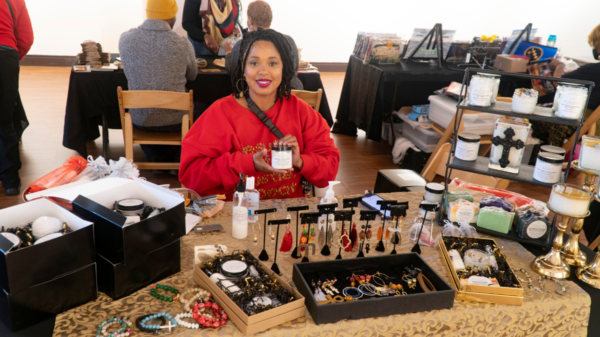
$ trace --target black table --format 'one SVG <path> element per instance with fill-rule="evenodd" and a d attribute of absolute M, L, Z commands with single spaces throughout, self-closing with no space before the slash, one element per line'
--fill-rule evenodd
<path fill-rule="evenodd" d="M 108 129 L 121 129 L 121 123 L 116 90 L 120 85 L 125 91 L 129 87 L 123 69 L 109 72 L 99 71 L 94 71 L 90 73 L 78 73 L 71 70 L 66 109 L 63 139 L 63 146 L 76 151 L 82 156 L 87 157 L 86 141 L 97 139 L 100 135 L 98 126 L 103 125 L 103 143 L 105 150 L 108 139 Z M 194 101 L 210 105 L 217 100 L 233 93 L 230 77 L 226 71 L 222 69 L 218 72 L 202 72 L 200 68 L 196 79 L 187 83 L 186 87 L 194 92 Z M 301 73 L 297 75 L 304 86 L 304 90 L 313 91 L 324 88 L 319 73 Z M 331 127 L 334 123 L 324 89 L 319 112 Z M 209 65 L 206 69 L 218 69 L 211 63 L 218 57 L 212 56 L 206 56 Z M 112 63 L 118 55 L 113 53 Z"/>
<path fill-rule="evenodd" d="M 365 64 L 355 56 L 350 56 L 334 126 L 332 132 L 356 136 L 357 128 L 365 131 L 368 139 L 380 141 L 382 125 L 384 117 L 400 107 L 421 104 L 429 104 L 428 98 L 434 91 L 447 86 L 453 81 L 462 82 L 464 74 L 464 70 L 453 69 L 446 64 L 440 70 L 435 62 L 423 63 L 402 60 L 400 64 L 375 66 Z"/>

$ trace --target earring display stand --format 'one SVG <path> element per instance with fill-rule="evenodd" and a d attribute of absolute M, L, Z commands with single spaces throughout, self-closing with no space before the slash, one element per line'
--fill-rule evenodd
<path fill-rule="evenodd" d="M 416 243 L 411 250 L 411 252 L 414 252 L 420 255 L 421 251 L 419 243 L 423 227 L 424 227 L 428 212 L 435 212 L 438 210 L 439 206 L 438 204 L 425 204 L 423 203 L 419 206 L 425 210 L 425 214 L 424 214 L 421 227 L 419 230 L 419 234 L 418 234 Z"/>
<path fill-rule="evenodd" d="M 383 252 L 385 251 L 385 247 L 383 241 L 383 240 L 385 233 L 385 225 L 387 217 L 386 214 L 392 204 L 393 206 L 399 202 L 395 200 L 379 200 L 375 203 L 382 206 L 380 206 L 380 210 L 383 212 L 382 216 L 383 220 L 382 225 L 382 235 L 375 249 L 376 251 Z"/>
<path fill-rule="evenodd" d="M 326 256 L 332 255 L 331 254 L 328 242 L 329 217 L 330 214 L 334 214 L 335 210 L 335 208 L 339 206 L 338 205 L 337 203 L 332 203 L 328 204 L 324 204 L 318 205 L 317 206 L 320 215 L 326 215 L 325 228 L 325 243 L 321 251 L 321 255 Z"/>
<path fill-rule="evenodd" d="M 277 275 L 281 275 L 280 269 L 279 268 L 276 262 L 277 258 L 277 248 L 278 244 L 279 228 L 280 225 L 285 225 L 290 224 L 291 221 L 288 219 L 282 219 L 278 220 L 272 220 L 268 221 L 270 227 L 271 226 L 277 226 L 276 233 L 277 231 L 275 245 L 274 262 L 271 268 L 271 270 L 277 274 Z"/>
<path fill-rule="evenodd" d="M 396 222 L 394 227 L 395 229 L 393 235 L 398 237 L 398 239 L 394 241 L 394 245 L 393 249 L 389 255 L 393 255 L 397 254 L 396 249 L 396 242 L 401 245 L 401 234 L 398 233 L 398 224 L 401 218 L 407 217 L 406 216 L 406 215 L 408 207 L 408 202 L 406 205 L 402 204 L 403 205 L 392 205 L 390 208 L 390 217 L 394 218 L 395 217 L 396 218 Z"/>
<path fill-rule="evenodd" d="M 336 210 L 334 214 L 334 221 L 340 221 L 342 222 L 341 231 L 340 241 L 339 245 L 340 245 L 338 254 L 335 259 L 337 260 L 342 259 L 341 252 L 341 251 L 343 247 L 342 241 L 343 243 L 343 233 L 345 225 L 345 221 L 352 221 L 352 217 L 355 213 L 354 210 Z"/>
<path fill-rule="evenodd" d="M 366 238 L 367 233 L 370 227 L 369 222 L 375 220 L 377 215 L 379 214 L 379 210 L 361 210 L 360 213 L 360 220 L 362 221 L 366 221 L 364 232 L 365 236 L 361 241 L 359 248 L 359 252 L 356 258 L 361 257 L 365 257 L 363 250 Z"/>
<path fill-rule="evenodd" d="M 266 236 L 267 216 L 268 214 L 277 212 L 277 208 L 274 208 L 270 209 L 257 210 L 256 209 L 255 214 L 261 215 L 259 214 L 264 214 L 264 226 L 263 245 L 263 249 L 260 254 L 258 258 L 262 261 L 268 261 L 269 257 L 269 256 L 265 248 L 266 248 Z"/>
<path fill-rule="evenodd" d="M 298 247 L 300 239 L 299 236 L 298 232 L 299 224 L 299 217 L 300 211 L 310 210 L 308 205 L 305 206 L 291 207 L 286 208 L 288 212 L 297 212 L 296 217 L 296 246 L 291 254 L 292 258 L 296 259 L 301 258 L 301 256 L 298 251 Z"/>
<path fill-rule="evenodd" d="M 310 262 L 308 258 L 309 252 L 309 248 L 312 248 L 312 255 L 315 255 L 316 247 L 315 243 L 310 241 L 310 234 L 311 224 L 317 224 L 320 213 L 318 212 L 308 212 L 300 214 L 301 224 L 307 224 L 308 226 L 307 236 L 307 240 L 306 244 L 301 244 L 297 247 L 301 248 L 299 250 L 300 252 L 303 247 L 305 249 L 305 253 L 303 258 L 300 263 Z"/>

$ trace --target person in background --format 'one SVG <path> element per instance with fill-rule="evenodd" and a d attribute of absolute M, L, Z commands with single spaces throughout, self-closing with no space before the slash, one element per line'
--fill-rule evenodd
<path fill-rule="evenodd" d="M 559 60 L 551 58 L 549 59 L 552 72 L 554 77 L 591 81 L 597 84 L 592 89 L 585 116 L 586 120 L 600 105 L 600 62 L 586 64 L 571 72 L 565 73 L 565 64 Z M 551 123 L 536 121 L 532 121 L 533 136 L 542 140 L 545 144 L 549 144 L 557 146 L 562 146 L 565 140 L 575 133 L 576 127 L 562 125 Z M 588 37 L 588 42 L 592 49 L 593 58 L 600 61 L 600 24 L 591 31 Z M 600 120 L 596 122 L 596 135 L 600 137 Z M 553 102 L 554 98 L 554 93 L 547 96 L 544 101 Z"/>
<path fill-rule="evenodd" d="M 18 172 L 21 167 L 19 148 L 19 142 L 23 132 L 28 123 L 19 93 L 19 77 L 20 67 L 19 62 L 29 51 L 33 43 L 33 30 L 27 8 L 24 0 L 0 0 L 0 7 L 0 179 L 7 195 L 16 195 L 20 194 L 21 181 Z"/>
<path fill-rule="evenodd" d="M 192 45 L 187 39 L 176 34 L 172 29 L 175 22 L 178 8 L 175 0 L 148 0 L 146 9 L 147 19 L 141 25 L 122 34 L 119 43 L 119 49 L 124 70 L 128 82 L 129 90 L 152 90 L 182 92 L 186 92 L 186 81 L 195 79 L 197 75 L 197 66 Z M 133 124 L 136 128 L 148 131 L 171 132 L 181 130 L 183 115 L 188 114 L 188 110 L 154 109 L 129 109 Z M 148 145 L 141 145 L 143 150 L 149 162 L 178 161 L 180 146 Z"/>
<path fill-rule="evenodd" d="M 273 17 L 272 11 L 270 5 L 265 1 L 261 0 L 257 0 L 249 3 L 247 10 L 247 23 L 250 31 L 255 31 L 259 28 L 266 29 L 270 29 Z M 229 74 L 232 74 L 234 68 L 238 61 L 240 53 L 240 47 L 241 43 L 236 43 L 233 47 L 229 41 L 225 41 L 223 44 L 223 49 L 226 53 L 226 68 Z M 293 38 L 287 35 L 283 35 L 286 39 L 293 54 L 295 67 L 294 70 L 294 76 L 292 80 L 292 89 L 299 90 L 303 90 L 303 84 L 299 79 L 297 74 L 299 62 L 299 58 L 298 49 Z"/>
<path fill-rule="evenodd" d="M 241 7 L 239 0 L 185 0 L 182 22 L 183 28 L 187 31 L 189 40 L 193 46 L 197 57 L 204 55 L 217 55 L 221 45 L 226 38 L 232 35 L 236 36 L 240 35 L 239 22 Z"/>
<path fill-rule="evenodd" d="M 226 194 L 228 201 L 232 199 L 233 193 L 241 174 L 256 177 L 256 188 L 260 191 L 261 199 L 278 198 L 296 198 L 305 196 L 302 181 L 303 177 L 317 187 L 324 187 L 334 180 L 338 172 L 340 155 L 330 135 L 329 127 L 323 117 L 302 100 L 291 94 L 291 82 L 296 64 L 286 39 L 283 35 L 273 30 L 259 30 L 244 34 L 241 44 L 240 57 L 232 75 L 234 94 L 219 100 L 212 104 L 194 125 L 183 140 L 179 178 L 182 184 L 204 196 L 215 194 Z M 281 145 L 292 146 L 292 169 L 274 169 L 271 164 L 270 148 Z M 285 136 L 279 140 L 249 108 L 249 104 L 255 104 Z"/>

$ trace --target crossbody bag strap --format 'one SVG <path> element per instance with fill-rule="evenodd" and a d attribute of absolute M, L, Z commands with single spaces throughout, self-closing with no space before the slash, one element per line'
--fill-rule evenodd
<path fill-rule="evenodd" d="M 252 99 L 248 96 L 246 99 L 249 108 L 270 131 L 279 139 L 281 139 L 285 137 L 283 133 L 278 129 L 267 115 L 254 103 Z"/>
<path fill-rule="evenodd" d="M 9 1 L 10 0 L 6 0 L 13 23 L 13 27 L 16 29 L 16 27 L 14 15 L 12 7 Z"/>

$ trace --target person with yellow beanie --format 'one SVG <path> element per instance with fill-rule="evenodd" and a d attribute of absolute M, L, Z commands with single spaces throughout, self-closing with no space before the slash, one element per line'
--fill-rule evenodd
<path fill-rule="evenodd" d="M 197 66 L 193 47 L 187 38 L 178 35 L 172 29 L 178 9 L 176 0 L 148 0 L 146 8 L 147 18 L 141 25 L 122 34 L 119 43 L 119 49 L 124 71 L 128 81 L 128 90 L 151 90 L 181 92 L 186 92 L 186 82 L 195 80 L 197 73 Z M 152 109 L 129 109 L 133 124 L 136 128 L 148 131 L 171 132 L 181 130 L 183 115 L 188 114 L 188 110 Z M 180 150 L 173 147 L 154 145 L 141 145 L 148 160 L 152 162 L 179 161 L 175 157 Z"/>

